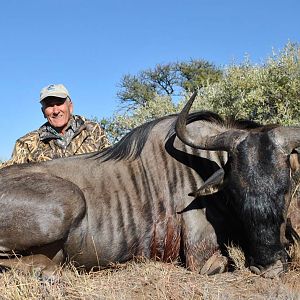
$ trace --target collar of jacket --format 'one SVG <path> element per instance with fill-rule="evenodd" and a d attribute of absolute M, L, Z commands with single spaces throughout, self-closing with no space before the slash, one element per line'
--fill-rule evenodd
<path fill-rule="evenodd" d="M 47 122 L 41 126 L 38 130 L 40 140 L 43 141 L 54 139 L 63 139 L 63 136 L 58 133 L 50 124 L 51 123 Z M 71 132 L 70 132 L 73 137 L 77 135 L 84 129 L 85 129 L 85 119 L 82 117 L 77 115 L 73 115 L 70 120 L 66 129 L 66 132 L 73 131 Z"/>

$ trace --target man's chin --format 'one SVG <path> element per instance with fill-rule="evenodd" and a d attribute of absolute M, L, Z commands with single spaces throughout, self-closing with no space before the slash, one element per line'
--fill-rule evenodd
<path fill-rule="evenodd" d="M 50 123 L 53 128 L 55 128 L 56 131 L 60 133 L 62 132 L 66 125 L 59 122 L 53 122 L 51 123 Z"/>

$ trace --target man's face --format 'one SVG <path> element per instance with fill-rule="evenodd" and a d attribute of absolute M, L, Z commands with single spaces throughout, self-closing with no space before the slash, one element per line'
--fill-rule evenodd
<path fill-rule="evenodd" d="M 49 123 L 60 133 L 64 133 L 64 132 L 71 117 L 73 110 L 73 105 L 70 99 L 69 98 L 65 99 L 54 97 L 49 97 L 42 101 L 42 110 Z"/>

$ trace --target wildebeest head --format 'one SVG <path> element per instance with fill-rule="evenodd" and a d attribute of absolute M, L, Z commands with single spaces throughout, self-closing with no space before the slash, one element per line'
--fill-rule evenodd
<path fill-rule="evenodd" d="M 219 170 L 210 177 L 199 190 L 191 194 L 197 197 L 217 192 L 222 188 L 224 192 L 234 208 L 236 217 L 241 221 L 246 242 L 245 252 L 248 263 L 252 271 L 259 274 L 264 274 L 268 277 L 273 277 L 281 273 L 285 268 L 288 256 L 284 248 L 285 242 L 285 227 L 287 210 L 290 202 L 291 172 L 292 162 L 294 158 L 292 153 L 300 144 L 300 127 L 261 126 L 251 129 L 237 129 L 237 127 L 223 127 L 216 124 L 207 124 L 211 129 L 205 129 L 199 133 L 190 132 L 186 122 L 189 110 L 196 96 L 195 92 L 178 117 L 176 128 L 177 136 L 186 144 L 197 149 L 220 151 L 228 151 L 228 160 L 224 168 Z"/>

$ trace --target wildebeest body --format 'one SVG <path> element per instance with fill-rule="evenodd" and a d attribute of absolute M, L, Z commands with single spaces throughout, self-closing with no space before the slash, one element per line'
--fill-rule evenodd
<path fill-rule="evenodd" d="M 268 266 L 279 260 L 285 263 L 284 238 L 286 214 L 290 185 L 289 153 L 283 151 L 271 128 L 262 129 L 253 123 L 245 124 L 236 122 L 233 128 L 238 128 L 240 134 L 231 141 L 238 146 L 232 151 L 223 151 L 201 150 L 180 141 L 175 135 L 175 123 L 178 116 L 170 116 L 146 124 L 134 130 L 115 146 L 101 153 L 88 154 L 41 163 L 11 166 L 0 170 L 0 201 L 1 207 L 0 220 L 0 251 L 24 254 L 44 254 L 58 264 L 68 259 L 89 269 L 95 266 L 106 266 L 112 262 L 124 262 L 135 256 L 155 257 L 164 260 L 174 260 L 180 257 L 191 270 L 200 270 L 208 259 L 219 249 L 224 250 L 224 245 L 232 241 L 241 245 L 245 251 L 250 264 Z M 208 113 L 191 114 L 187 130 L 192 138 L 225 132 L 224 124 L 216 115 Z M 224 188 L 217 193 L 204 193 L 198 188 L 220 168 L 225 169 Z M 258 127 L 250 130 L 245 127 Z M 196 197 L 189 196 L 192 191 Z"/>
<path fill-rule="evenodd" d="M 1 227 L 2 247 L 18 252 L 33 247 L 38 251 L 39 246 L 60 240 L 65 253 L 79 264 L 87 267 L 125 261 L 135 256 L 143 255 L 147 257 L 175 260 L 179 254 L 182 233 L 187 237 L 185 243 L 193 245 L 194 240 L 200 239 L 198 247 L 203 249 L 201 256 L 208 258 L 218 247 L 213 229 L 207 220 L 203 210 L 192 210 L 183 214 L 178 214 L 194 200 L 187 195 L 204 182 L 197 173 L 198 169 L 205 175 L 204 179 L 213 173 L 221 162 L 215 153 L 193 149 L 176 140 L 181 149 L 174 149 L 172 144 L 174 139 L 168 131 L 174 128 L 175 116 L 160 121 L 157 130 L 154 126 L 149 134 L 141 152 L 136 158 L 134 152 L 126 154 L 116 160 L 108 156 L 114 156 L 110 149 L 106 154 L 90 154 L 55 160 L 44 163 L 12 166 L 1 170 L 1 190 L 2 220 L 7 220 Z M 18 233 L 7 240 L 7 231 Z M 192 159 L 201 160 L 202 167 L 193 163 Z M 178 157 L 178 160 L 171 158 L 170 154 Z M 132 140 L 140 141 L 135 135 Z M 187 167 L 183 162 L 192 166 Z M 202 151 L 202 158 L 198 156 Z M 188 232 L 184 232 L 186 227 Z"/>

